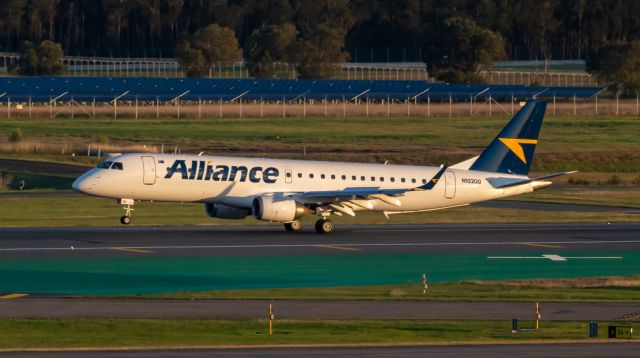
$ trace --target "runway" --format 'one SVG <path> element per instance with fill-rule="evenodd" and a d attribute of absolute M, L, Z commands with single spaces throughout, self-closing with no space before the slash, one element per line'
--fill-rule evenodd
<path fill-rule="evenodd" d="M 440 302 L 418 301 L 390 301 L 386 302 L 362 301 L 230 300 L 139 300 L 121 299 L 115 300 L 56 298 L 39 298 L 35 297 L 16 300 L 0 300 L 0 318 L 125 318 L 148 319 L 256 319 L 264 317 L 270 303 L 272 304 L 278 319 L 324 320 L 393 319 L 450 320 L 499 320 L 508 321 L 512 319 L 531 320 L 535 312 L 535 303 L 527 302 Z M 640 303 L 550 303 L 542 302 L 540 311 L 545 321 L 640 321 Z"/>
<path fill-rule="evenodd" d="M 461 345 L 404 346 L 374 347 L 280 348 L 211 349 L 154 350 L 126 351 L 92 351 L 70 352 L 26 352 L 20 353 L 12 352 L 5 355 L 20 357 L 77 357 L 94 356 L 118 358 L 123 357 L 212 357 L 308 357 L 312 358 L 332 356 L 339 357 L 394 357 L 401 358 L 433 356 L 438 357 L 472 357 L 476 358 L 493 357 L 566 357 L 599 358 L 608 356 L 623 357 L 637 357 L 640 347 L 640 343 L 634 342 L 609 343 L 533 344 L 528 343 L 501 345 L 492 344 L 480 345 L 469 344 Z"/>
<path fill-rule="evenodd" d="M 129 227 L 107 228 L 38 228 L 0 229 L 0 258 L 36 258 L 69 257 L 76 258 L 80 255 L 92 257 L 129 257 L 136 253 L 147 253 L 153 256 L 224 256 L 271 255 L 334 254 L 341 249 L 371 253 L 430 253 L 537 252 L 542 248 L 550 248 L 556 251 L 571 251 L 588 252 L 606 250 L 624 250 L 640 248 L 640 223 L 590 224 L 567 224 L 411 225 L 341 226 L 331 235 L 317 235 L 311 227 L 300 233 L 285 233 L 280 225 L 244 227 Z M 132 250 L 115 250 L 124 248 Z"/>
<path fill-rule="evenodd" d="M 432 283 L 468 280 L 487 280 L 631 275 L 640 273 L 640 224 L 621 224 L 419 225 L 344 226 L 331 235 L 319 235 L 309 231 L 293 234 L 284 232 L 279 226 L 227 227 L 9 229 L 0 230 L 0 284 L 3 292 L 94 295 L 107 294 L 128 294 L 225 289 L 367 285 L 416 283 L 424 272 Z"/>

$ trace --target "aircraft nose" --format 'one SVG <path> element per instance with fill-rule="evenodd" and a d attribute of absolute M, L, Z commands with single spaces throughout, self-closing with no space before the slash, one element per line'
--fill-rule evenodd
<path fill-rule="evenodd" d="M 77 178 L 72 184 L 72 189 L 77 190 L 75 191 L 83 192 L 83 185 L 84 187 L 83 180 L 84 182 L 83 178 Z"/>
<path fill-rule="evenodd" d="M 77 191 L 80 192 L 85 193 L 89 193 L 93 187 L 92 181 L 88 178 L 84 176 L 82 176 L 74 181 L 72 184 L 72 188 Z"/>

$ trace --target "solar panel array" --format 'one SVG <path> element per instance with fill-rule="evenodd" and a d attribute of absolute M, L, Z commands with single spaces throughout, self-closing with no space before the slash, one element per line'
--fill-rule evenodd
<path fill-rule="evenodd" d="M 233 101 L 241 98 L 245 101 L 260 100 L 271 101 L 307 99 L 324 100 L 353 100 L 357 98 L 377 100 L 413 100 L 426 101 L 428 97 L 432 100 L 468 100 L 471 96 L 476 100 L 490 97 L 498 99 L 509 99 L 513 96 L 517 99 L 563 97 L 590 97 L 600 92 L 603 88 L 589 87 L 543 87 L 539 86 L 431 83 L 422 81 L 328 80 L 288 80 L 161 78 L 47 77 L 0 77 L 0 101 L 7 99 L 16 102 L 48 102 L 53 100 L 66 101 L 70 100 L 107 102 L 115 100 L 168 101 L 178 98 L 190 101 L 205 100 L 222 101 Z"/>

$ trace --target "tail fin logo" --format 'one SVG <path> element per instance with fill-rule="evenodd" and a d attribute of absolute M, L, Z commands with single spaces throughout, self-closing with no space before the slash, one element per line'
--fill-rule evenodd
<path fill-rule="evenodd" d="M 530 139 L 508 138 L 497 138 L 506 146 L 526 165 L 526 159 L 522 145 L 527 144 L 534 145 L 538 143 L 538 139 Z"/>

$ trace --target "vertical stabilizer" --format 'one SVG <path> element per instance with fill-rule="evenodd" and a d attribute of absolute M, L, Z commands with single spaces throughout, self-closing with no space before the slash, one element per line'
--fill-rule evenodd
<path fill-rule="evenodd" d="M 528 175 L 538 138 L 547 105 L 546 101 L 540 100 L 527 101 L 500 133 L 482 153 L 469 169 L 472 170 L 503 173 L 519 175 Z"/>

